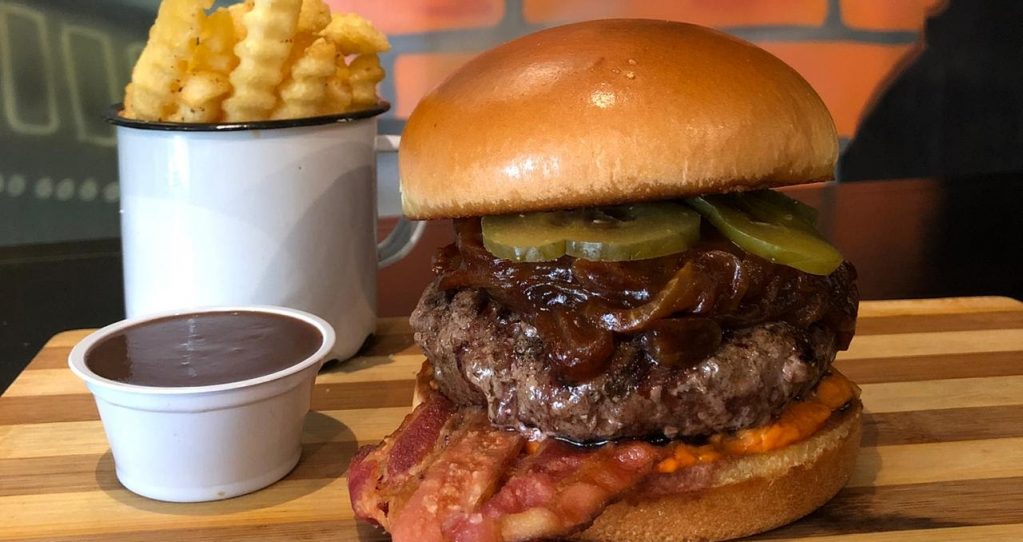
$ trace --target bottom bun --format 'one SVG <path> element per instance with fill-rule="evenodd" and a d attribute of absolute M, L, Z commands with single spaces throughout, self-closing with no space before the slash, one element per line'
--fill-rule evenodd
<path fill-rule="evenodd" d="M 826 425 L 811 438 L 775 451 L 737 458 L 722 466 L 715 477 L 718 482 L 712 487 L 645 499 L 639 493 L 609 506 L 588 529 L 573 536 L 572 540 L 594 541 L 665 542 L 718 541 L 752 535 L 790 523 L 810 513 L 831 499 L 849 481 L 860 445 L 862 404 L 857 400 L 846 408 L 833 414 Z"/>

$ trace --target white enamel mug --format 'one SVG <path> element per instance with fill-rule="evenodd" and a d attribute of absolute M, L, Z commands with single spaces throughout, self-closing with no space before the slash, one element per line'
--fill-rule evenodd
<path fill-rule="evenodd" d="M 402 220 L 384 242 L 377 244 L 376 152 L 396 150 L 392 140 L 377 136 L 377 116 L 387 110 L 387 103 L 373 110 L 327 117 L 232 124 L 191 125 L 132 121 L 111 115 L 109 120 L 117 126 L 126 311 L 128 319 L 168 310 L 219 305 L 276 305 L 307 311 L 324 319 L 337 331 L 333 357 L 344 359 L 352 356 L 376 326 L 377 269 L 406 255 L 421 235 L 423 225 Z"/>

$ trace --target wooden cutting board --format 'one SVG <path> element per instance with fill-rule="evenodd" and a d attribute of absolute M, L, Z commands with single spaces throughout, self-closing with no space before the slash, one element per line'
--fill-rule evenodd
<path fill-rule="evenodd" d="M 864 438 L 857 468 L 848 486 L 825 507 L 796 523 L 757 537 L 776 540 L 812 537 L 818 541 L 1023 540 L 1023 303 L 1005 298 L 960 298 L 862 303 L 857 337 L 849 351 L 840 354 L 837 367 L 862 386 L 866 410 Z M 409 409 L 414 374 L 422 360 L 404 319 L 382 319 L 378 334 L 357 358 L 329 368 L 318 377 L 305 430 L 303 459 L 287 478 L 265 490 L 226 501 L 198 504 L 169 504 L 141 498 L 121 488 L 114 474 L 114 466 L 92 398 L 65 366 L 69 349 L 89 332 L 73 331 L 56 335 L 0 399 L 0 539 L 91 540 L 382 540 L 386 536 L 353 520 L 346 489 L 345 467 L 358 445 L 375 442 L 395 428 Z"/>

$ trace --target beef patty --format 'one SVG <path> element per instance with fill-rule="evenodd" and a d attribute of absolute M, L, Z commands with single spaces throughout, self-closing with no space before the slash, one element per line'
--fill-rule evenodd
<path fill-rule="evenodd" d="M 550 366 L 544 342 L 534 328 L 480 289 L 462 289 L 444 292 L 431 285 L 425 292 L 411 318 L 415 338 L 433 364 L 435 380 L 441 392 L 458 405 L 485 405 L 494 425 L 582 442 L 664 435 L 669 438 L 701 436 L 765 424 L 778 415 L 789 402 L 812 389 L 828 369 L 836 354 L 835 333 L 817 325 L 803 330 L 781 321 L 725 331 L 718 350 L 698 363 L 681 369 L 655 364 L 639 338 L 620 342 L 607 371 L 582 383 L 566 383 Z"/>

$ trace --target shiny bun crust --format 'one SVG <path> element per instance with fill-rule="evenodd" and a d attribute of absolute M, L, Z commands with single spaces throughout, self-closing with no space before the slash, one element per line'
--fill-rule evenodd
<path fill-rule="evenodd" d="M 522 37 L 475 57 L 422 99 L 406 123 L 399 155 L 403 210 L 411 218 L 432 219 L 623 203 L 801 183 L 831 179 L 837 150 L 835 126 L 824 104 L 806 81 L 782 61 L 756 46 L 713 30 L 689 24 L 649 20 L 599 20 L 561 26 Z"/>
<path fill-rule="evenodd" d="M 587 530 L 574 536 L 572 540 L 603 542 L 627 540 L 631 542 L 679 542 L 728 540 L 766 531 L 792 522 L 814 511 L 833 497 L 849 481 L 860 445 L 862 404 L 857 400 L 852 406 L 833 414 L 827 425 L 810 439 L 772 452 L 743 457 L 724 467 L 719 476 L 720 484 L 707 489 L 681 492 L 651 499 L 627 498 L 608 507 Z"/>

